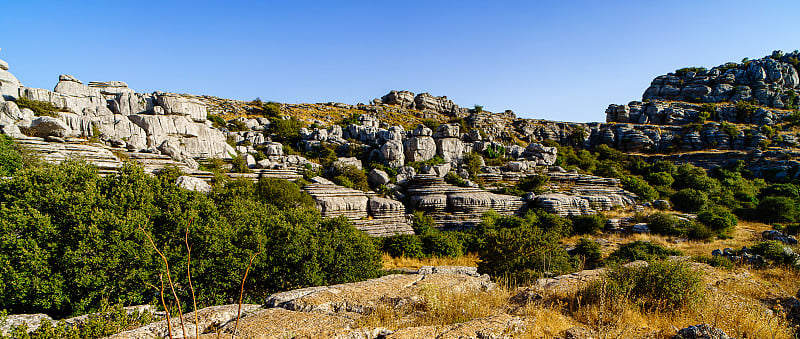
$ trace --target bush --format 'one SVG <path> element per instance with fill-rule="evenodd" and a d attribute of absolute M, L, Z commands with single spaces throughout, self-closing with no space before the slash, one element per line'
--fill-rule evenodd
<path fill-rule="evenodd" d="M 658 234 L 680 236 L 685 235 L 686 230 L 685 230 L 684 226 L 676 216 L 660 212 L 649 215 L 646 219 L 649 229 L 654 233 Z"/>
<path fill-rule="evenodd" d="M 306 124 L 296 118 L 292 117 L 291 119 L 274 119 L 271 123 L 270 127 L 271 131 L 275 136 L 274 140 L 282 142 L 283 141 L 296 141 L 300 136 L 300 129 L 306 127 Z"/>
<path fill-rule="evenodd" d="M 207 119 L 212 122 L 213 127 L 218 129 L 225 128 L 227 124 L 223 118 L 217 115 L 211 114 L 207 114 Z"/>
<path fill-rule="evenodd" d="M 15 173 L 23 168 L 23 158 L 17 148 L 17 146 L 13 139 L 3 134 L 0 134 L 0 177 L 4 177 L 13 176 Z"/>
<path fill-rule="evenodd" d="M 426 215 L 421 211 L 413 211 L 413 219 L 412 226 L 416 234 L 421 235 L 429 233 L 439 232 L 435 227 L 434 219 L 430 216 Z"/>
<path fill-rule="evenodd" d="M 701 212 L 697 215 L 697 220 L 707 226 L 719 236 L 725 238 L 731 236 L 738 222 L 738 220 L 735 215 L 723 207 L 716 206 L 712 208 Z"/>
<path fill-rule="evenodd" d="M 597 214 L 593 215 L 584 215 L 576 216 L 572 218 L 572 223 L 573 231 L 577 234 L 596 234 L 602 232 L 605 226 L 606 218 L 601 214 Z"/>
<path fill-rule="evenodd" d="M 390 237 L 385 238 L 382 249 L 390 255 L 394 257 L 400 257 L 421 258 L 425 256 L 421 239 L 417 236 L 413 235 L 395 235 Z"/>
<path fill-rule="evenodd" d="M 429 256 L 440 257 L 447 257 L 454 258 L 462 256 L 464 251 L 461 243 L 456 235 L 449 232 L 429 232 L 420 236 L 425 254 Z"/>
<path fill-rule="evenodd" d="M 462 187 L 466 185 L 466 183 L 463 178 L 462 179 L 459 175 L 452 171 L 450 171 L 445 175 L 444 179 L 446 183 L 456 186 L 462 186 Z"/>
<path fill-rule="evenodd" d="M 275 206 L 282 209 L 301 206 L 306 207 L 314 207 L 315 203 L 313 198 L 308 193 L 304 191 L 296 184 L 287 180 L 274 178 L 262 177 L 255 185 L 255 195 L 263 203 Z"/>
<path fill-rule="evenodd" d="M 475 179 L 480 170 L 482 162 L 482 159 L 480 155 L 474 152 L 470 152 L 472 153 L 465 154 L 463 158 L 463 166 L 467 171 L 470 175 L 471 178 Z"/>
<path fill-rule="evenodd" d="M 701 191 L 689 188 L 678 191 L 678 192 L 670 198 L 670 200 L 674 207 L 679 211 L 691 213 L 700 211 L 706 208 L 709 202 L 707 194 Z"/>
<path fill-rule="evenodd" d="M 602 299 L 614 303 L 631 301 L 643 310 L 648 311 L 654 310 L 663 311 L 670 311 L 692 307 L 705 300 L 705 286 L 702 280 L 701 274 L 686 263 L 680 262 L 673 262 L 657 261 L 641 267 L 620 267 L 610 270 L 602 279 L 589 285 L 585 291 L 585 299 L 591 303 L 599 303 Z"/>
<path fill-rule="evenodd" d="M 35 116 L 48 116 L 58 118 L 59 116 L 58 112 L 67 112 L 68 110 L 62 108 L 58 108 L 51 103 L 42 101 L 32 100 L 21 96 L 16 99 L 16 104 L 20 109 L 27 108 L 33 111 Z"/>
<path fill-rule="evenodd" d="M 634 176 L 625 176 L 621 179 L 621 183 L 624 188 L 636 194 L 644 201 L 650 201 L 658 199 L 659 195 L 658 192 L 645 181 L 641 179 Z"/>
<path fill-rule="evenodd" d="M 585 238 L 581 238 L 576 245 L 575 252 L 579 257 L 581 257 L 584 264 L 584 269 L 593 269 L 604 266 L 601 248 L 599 244 L 593 240 Z"/>
<path fill-rule="evenodd" d="M 367 176 L 363 170 L 361 170 L 354 166 L 350 165 L 351 166 L 343 166 L 334 169 L 334 176 L 332 180 L 336 184 L 347 187 L 364 191 L 369 191 L 369 186 Z"/>
<path fill-rule="evenodd" d="M 610 254 L 608 258 L 609 261 L 623 263 L 639 260 L 649 261 L 664 260 L 669 256 L 681 255 L 681 251 L 666 248 L 650 242 L 640 241 L 637 241 L 625 244 Z"/>
<path fill-rule="evenodd" d="M 361 123 L 359 119 L 361 115 L 360 113 L 353 113 L 349 116 L 344 118 L 335 124 L 344 127 L 342 128 L 346 128 L 350 125 L 361 125 Z"/>
<path fill-rule="evenodd" d="M 709 265 L 713 267 L 729 270 L 733 269 L 735 265 L 731 260 L 723 256 L 693 256 L 692 259 L 693 262 L 704 263 Z"/>
<path fill-rule="evenodd" d="M 380 265 L 380 256 L 372 241 L 345 219 L 323 220 L 314 207 L 289 207 L 282 209 L 257 199 L 259 186 L 245 180 L 235 180 L 217 188 L 209 195 L 178 188 L 168 173 L 153 178 L 137 166 L 125 164 L 117 174 L 101 177 L 96 168 L 81 162 L 68 161 L 59 165 L 21 169 L 11 180 L 0 180 L 0 249 L 0 262 L 7 263 L 0 266 L 0 308 L 15 313 L 45 313 L 55 316 L 87 313 L 99 308 L 103 299 L 130 305 L 150 302 L 158 292 L 149 286 L 158 285 L 163 266 L 144 234 L 151 235 L 156 245 L 167 256 L 177 286 L 188 286 L 185 273 L 187 259 L 183 235 L 189 226 L 189 242 L 192 247 L 192 278 L 200 306 L 224 303 L 239 296 L 240 280 L 250 255 L 257 253 L 251 271 L 264 273 L 249 275 L 245 284 L 245 302 L 261 300 L 274 292 L 306 286 L 317 286 L 376 277 Z M 184 303 L 190 300 L 188 289 L 177 290 Z M 286 202 L 286 206 L 304 204 Z"/>
<path fill-rule="evenodd" d="M 648 175 L 647 180 L 651 185 L 660 186 L 670 186 L 674 183 L 674 178 L 669 173 L 665 172 L 656 172 Z"/>
<path fill-rule="evenodd" d="M 487 213 L 484 217 L 484 241 L 478 252 L 481 262 L 477 265 L 480 272 L 496 276 L 506 276 L 519 279 L 529 279 L 541 276 L 545 272 L 556 274 L 566 273 L 575 270 L 575 264 L 563 248 L 556 242 L 569 232 L 569 220 L 555 216 L 542 213 L 536 214 L 529 212 L 525 218 L 499 216 L 495 213 Z"/>
<path fill-rule="evenodd" d="M 541 192 L 543 187 L 549 183 L 550 177 L 546 175 L 532 175 L 534 176 L 529 176 L 522 179 L 515 185 L 520 190 L 524 192 L 533 192 L 537 194 Z"/>
<path fill-rule="evenodd" d="M 798 212 L 795 201 L 788 197 L 774 196 L 769 196 L 762 199 L 759 203 L 756 209 L 756 217 L 760 220 L 766 223 L 789 223 L 797 221 L 798 217 Z"/>
<path fill-rule="evenodd" d="M 281 120 L 281 113 L 280 104 L 275 102 L 268 102 L 263 104 L 261 108 L 263 116 L 272 119 L 277 120 Z M 272 120 L 271 123 L 275 123 Z"/>
<path fill-rule="evenodd" d="M 788 247 L 778 241 L 772 240 L 770 241 L 760 242 L 752 247 L 752 251 L 757 254 L 762 255 L 766 259 L 776 264 L 793 264 L 795 260 L 794 256 L 792 255 L 793 251 Z"/>

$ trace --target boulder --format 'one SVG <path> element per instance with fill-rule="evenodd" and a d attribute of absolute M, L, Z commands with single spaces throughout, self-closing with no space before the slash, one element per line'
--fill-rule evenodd
<path fill-rule="evenodd" d="M 392 90 L 391 92 L 385 95 L 381 99 L 381 103 L 389 105 L 397 105 L 403 108 L 414 108 L 414 93 L 407 91 L 400 91 Z"/>
<path fill-rule="evenodd" d="M 185 97 L 177 94 L 160 92 L 155 94 L 156 96 L 158 105 L 164 109 L 164 114 L 173 115 L 184 115 L 189 117 L 193 120 L 199 122 L 205 121 L 207 116 L 207 110 L 205 105 L 201 101 Z"/>
<path fill-rule="evenodd" d="M 362 162 L 358 158 L 352 157 L 339 157 L 333 164 L 333 168 L 338 170 L 346 167 L 351 166 L 355 167 L 360 170 L 364 169 L 363 168 Z"/>
<path fill-rule="evenodd" d="M 368 179 L 369 184 L 373 186 L 377 186 L 384 185 L 390 182 L 389 175 L 385 171 L 374 169 L 369 172 Z"/>
<path fill-rule="evenodd" d="M 700 325 L 690 326 L 686 328 L 680 329 L 676 335 L 671 338 L 673 339 L 732 339 L 725 332 L 719 329 L 707 324 L 698 324 Z"/>
<path fill-rule="evenodd" d="M 51 136 L 62 137 L 72 136 L 73 130 L 63 121 L 59 119 L 47 116 L 42 116 L 33 120 L 30 128 L 34 136 L 41 137 Z"/>
<path fill-rule="evenodd" d="M 433 138 L 429 136 L 415 136 L 407 139 L 404 143 L 405 158 L 410 162 L 420 162 L 429 160 L 435 156 L 437 151 L 437 147 Z"/>
<path fill-rule="evenodd" d="M 9 100 L 16 99 L 19 95 L 19 88 L 23 86 L 18 79 L 14 75 L 9 72 L 9 65 L 4 61 L 0 60 L 0 99 Z"/>
<path fill-rule="evenodd" d="M 435 139 L 436 145 L 436 154 L 443 158 L 446 162 L 455 161 L 460 161 L 463 157 L 464 152 L 465 154 L 465 145 L 460 139 L 456 138 L 442 138 L 438 139 Z"/>
<path fill-rule="evenodd" d="M 103 95 L 117 95 L 125 93 L 133 93 L 136 92 L 128 87 L 127 83 L 120 81 L 113 81 L 101 82 L 93 81 L 88 83 L 88 86 L 99 89 Z"/>
<path fill-rule="evenodd" d="M 405 160 L 405 156 L 403 150 L 403 146 L 401 142 L 397 140 L 389 140 L 383 144 L 380 148 L 380 154 L 384 164 L 391 167 L 400 167 L 404 165 Z"/>
<path fill-rule="evenodd" d="M 460 131 L 460 124 L 442 124 L 438 126 L 436 133 L 432 136 L 435 138 L 461 138 Z"/>
<path fill-rule="evenodd" d="M 177 178 L 176 183 L 177 186 L 186 189 L 199 192 L 206 193 L 211 193 L 212 187 L 202 179 L 194 177 L 188 176 L 181 176 Z"/>
<path fill-rule="evenodd" d="M 596 213 L 590 206 L 588 201 L 580 197 L 556 193 L 549 193 L 536 196 L 533 201 L 536 206 L 544 208 L 547 212 L 557 214 L 561 216 L 573 216 L 591 214 Z"/>
<path fill-rule="evenodd" d="M 538 143 L 530 143 L 525 149 L 522 155 L 524 157 L 537 160 L 539 165 L 550 166 L 554 165 L 557 158 L 557 148 L 553 147 L 547 147 L 542 145 Z"/>

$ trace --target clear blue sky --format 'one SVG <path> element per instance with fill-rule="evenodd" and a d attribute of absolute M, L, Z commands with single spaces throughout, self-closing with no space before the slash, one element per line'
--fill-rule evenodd
<path fill-rule="evenodd" d="M 464 1 L 123 1 L 24 1 L 4 1 L 0 15 L 0 58 L 11 64 L 11 70 L 26 86 L 53 89 L 59 74 L 71 74 L 84 81 L 123 80 L 140 93 L 158 90 L 249 100 L 259 97 L 282 102 L 366 102 L 395 88 L 447 96 L 462 106 L 482 105 L 490 111 L 514 110 L 521 117 L 573 121 L 603 121 L 606 105 L 639 99 L 653 77 L 686 66 L 714 66 L 730 61 L 761 57 L 776 49 L 791 51 L 800 48 L 800 1 Z"/>

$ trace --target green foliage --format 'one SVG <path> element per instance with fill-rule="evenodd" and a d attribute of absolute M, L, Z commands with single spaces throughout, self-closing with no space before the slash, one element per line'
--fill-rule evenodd
<path fill-rule="evenodd" d="M 478 265 L 478 271 L 496 276 L 506 276 L 522 279 L 528 279 L 540 276 L 545 272 L 549 272 L 557 274 L 569 272 L 575 270 L 575 264 L 562 247 L 558 245 L 557 241 L 570 232 L 569 220 L 541 212 L 537 214 L 529 212 L 525 218 L 515 217 L 503 217 L 493 213 L 488 213 L 483 217 L 484 241 L 478 253 L 481 261 Z"/>
<path fill-rule="evenodd" d="M 756 209 L 756 217 L 760 220 L 766 223 L 775 223 L 794 222 L 798 220 L 798 210 L 796 206 L 796 201 L 784 196 L 767 196 L 760 201 Z"/>
<path fill-rule="evenodd" d="M 418 172 L 425 166 L 432 166 L 436 165 L 443 164 L 445 163 L 444 159 L 437 155 L 434 156 L 434 157 L 426 161 L 410 162 L 405 165 L 412 167 L 413 168 Z"/>
<path fill-rule="evenodd" d="M 252 171 L 248 166 L 244 155 L 234 155 L 231 159 L 231 164 L 232 166 L 230 172 L 233 173 L 251 173 Z"/>
<path fill-rule="evenodd" d="M 306 127 L 306 124 L 293 117 L 289 119 L 274 119 L 271 123 L 270 127 L 271 131 L 274 135 L 274 140 L 279 141 L 295 141 L 299 139 L 300 135 L 300 129 Z"/>
<path fill-rule="evenodd" d="M 422 242 L 424 251 L 428 256 L 457 258 L 463 255 L 464 250 L 458 237 L 455 233 L 449 232 L 429 232 L 419 236 Z"/>
<path fill-rule="evenodd" d="M 454 172 L 450 171 L 445 175 L 444 179 L 446 183 L 457 186 L 465 186 L 466 182 L 459 175 Z"/>
<path fill-rule="evenodd" d="M 582 126 L 576 126 L 572 131 L 570 135 L 570 141 L 574 143 L 576 145 L 582 145 L 584 141 L 588 136 L 588 133 L 586 129 Z"/>
<path fill-rule="evenodd" d="M 66 109 L 58 108 L 51 103 L 42 101 L 32 100 L 21 96 L 16 99 L 16 104 L 20 109 L 27 108 L 33 111 L 35 116 L 48 116 L 58 118 L 59 116 L 58 112 L 66 112 Z"/>
<path fill-rule="evenodd" d="M 758 103 L 755 101 L 742 101 L 735 102 L 735 108 L 738 122 L 744 123 L 755 113 L 758 108 Z"/>
<path fill-rule="evenodd" d="M 86 313 L 100 308 L 103 299 L 130 305 L 151 302 L 158 291 L 151 287 L 159 284 L 158 275 L 165 269 L 145 237 L 148 233 L 168 258 L 177 286 L 188 286 L 185 273 L 186 255 L 183 235 L 189 227 L 189 242 L 192 247 L 192 278 L 200 306 L 219 304 L 238 297 L 241 277 L 251 254 L 262 253 L 255 258 L 251 271 L 262 273 L 250 275 L 245 283 L 245 302 L 260 300 L 277 291 L 376 277 L 380 264 L 380 257 L 374 244 L 366 235 L 352 227 L 346 219 L 323 220 L 316 209 L 302 203 L 276 202 L 274 197 L 259 200 L 258 195 L 278 192 L 288 198 L 293 196 L 285 184 L 259 186 L 245 180 L 235 180 L 217 188 L 208 195 L 179 188 L 174 183 L 174 173 L 167 171 L 153 178 L 138 167 L 126 163 L 117 174 L 101 177 L 96 168 L 81 162 L 69 161 L 56 166 L 26 168 L 17 172 L 13 179 L 0 181 L 0 249 L 0 282 L 0 308 L 15 313 L 45 313 L 56 316 Z M 190 300 L 187 289 L 179 289 L 179 296 L 183 302 Z"/>
<path fill-rule="evenodd" d="M 676 70 L 675 73 L 676 75 L 682 77 L 686 75 L 686 74 L 690 72 L 699 73 L 708 69 L 701 67 L 686 67 Z"/>
<path fill-rule="evenodd" d="M 438 121 L 431 119 L 422 119 L 421 122 L 421 124 L 429 128 L 434 131 L 436 131 L 438 128 L 440 124 Z"/>
<path fill-rule="evenodd" d="M 484 152 L 487 158 L 491 159 L 495 159 L 504 158 L 506 153 L 506 150 L 504 146 L 499 144 L 495 145 L 496 144 L 490 144 Z"/>
<path fill-rule="evenodd" d="M 463 159 L 463 165 L 464 167 L 470 175 L 471 178 L 475 179 L 480 170 L 482 162 L 482 159 L 480 155 L 474 152 L 469 153 L 464 155 Z"/>
<path fill-rule="evenodd" d="M 255 195 L 258 200 L 266 204 L 272 205 L 282 209 L 294 207 L 314 207 L 315 203 L 313 199 L 308 193 L 304 191 L 296 184 L 287 180 L 267 177 L 262 177 L 255 185 Z"/>
<path fill-rule="evenodd" d="M 649 261 L 664 260 L 669 256 L 681 255 L 681 251 L 666 248 L 650 242 L 642 241 L 636 241 L 619 246 L 620 247 L 609 255 L 608 261 L 623 263 L 639 260 Z"/>
<path fill-rule="evenodd" d="M 646 266 L 636 267 L 618 267 L 611 270 L 600 281 L 590 284 L 584 294 L 586 300 L 591 303 L 597 303 L 603 300 L 614 303 L 632 302 L 643 310 L 648 311 L 654 310 L 669 311 L 692 307 L 705 300 L 705 287 L 700 272 L 694 269 L 688 263 L 678 262 L 656 261 Z"/>
<path fill-rule="evenodd" d="M 218 129 L 225 128 L 227 124 L 223 118 L 217 115 L 211 114 L 207 114 L 207 119 L 212 122 L 213 127 Z"/>
<path fill-rule="evenodd" d="M 606 219 L 604 215 L 600 214 L 594 214 L 592 215 L 584 215 L 576 216 L 572 218 L 572 223 L 573 231 L 577 234 L 596 234 L 601 233 L 605 225 Z"/>
<path fill-rule="evenodd" d="M 575 253 L 581 258 L 584 265 L 584 269 L 593 269 L 601 267 L 604 265 L 602 253 L 601 248 L 599 244 L 593 240 L 585 238 L 581 238 L 576 245 L 575 249 Z"/>
<path fill-rule="evenodd" d="M 93 315 L 84 320 L 79 326 L 70 325 L 63 321 L 56 322 L 55 324 L 46 320 L 41 323 L 40 327 L 27 334 L 27 327 L 24 325 L 14 328 L 8 336 L 0 334 L 0 338 L 13 338 L 40 339 L 63 338 L 103 338 L 118 333 L 122 329 L 127 329 L 149 324 L 155 320 L 152 314 L 147 311 L 129 314 L 119 305 L 111 307 L 104 303 L 100 310 L 99 314 Z M 0 316 L 0 322 L 2 322 L 2 316 Z"/>
<path fill-rule="evenodd" d="M 654 172 L 656 173 L 651 173 L 646 177 L 647 181 L 652 185 L 657 186 L 665 186 L 669 187 L 673 184 L 675 180 L 672 175 L 666 172 Z"/>
<path fill-rule="evenodd" d="M 385 238 L 384 240 L 382 249 L 390 255 L 394 257 L 400 257 L 421 258 L 425 257 L 422 241 L 419 236 L 402 234 Z"/>
<path fill-rule="evenodd" d="M 249 130 L 246 123 L 243 121 L 238 119 L 234 119 L 230 121 L 229 121 L 227 125 L 227 128 L 231 131 L 245 131 Z"/>
<path fill-rule="evenodd" d="M 16 144 L 8 135 L 0 134 L 0 177 L 4 177 L 13 176 L 15 173 L 23 168 L 23 159 L 22 155 L 19 151 Z"/>
<path fill-rule="evenodd" d="M 483 108 L 485 108 L 481 105 L 476 105 L 478 104 L 474 105 L 473 110 L 475 113 L 479 113 L 483 112 Z"/>
<path fill-rule="evenodd" d="M 361 123 L 359 119 L 361 115 L 360 113 L 353 113 L 349 116 L 344 118 L 340 121 L 336 123 L 338 125 L 343 127 L 347 127 L 350 125 L 360 125 Z"/>
<path fill-rule="evenodd" d="M 332 180 L 336 184 L 350 188 L 366 191 L 369 191 L 369 186 L 366 173 L 362 170 L 354 166 L 350 165 L 348 166 L 340 166 L 334 169 L 334 176 Z"/>
<path fill-rule="evenodd" d="M 719 236 L 722 238 L 730 238 L 738 222 L 738 220 L 735 215 L 725 208 L 720 206 L 714 206 L 714 207 L 703 211 L 698 214 L 697 220 L 707 226 Z"/>
<path fill-rule="evenodd" d="M 751 248 L 754 253 L 761 255 L 766 259 L 775 264 L 794 264 L 795 259 L 792 250 L 778 241 L 772 240 L 758 243 Z"/>
<path fill-rule="evenodd" d="M 268 102 L 263 104 L 261 107 L 263 116 L 275 120 L 281 120 L 281 107 L 279 103 L 275 102 Z M 275 123 L 272 120 L 271 123 Z"/>
<path fill-rule="evenodd" d="M 639 196 L 643 201 L 650 201 L 655 200 L 659 198 L 658 192 L 645 181 L 637 177 L 633 176 L 623 176 L 620 181 L 623 187 Z"/>
<path fill-rule="evenodd" d="M 715 192 L 719 190 L 719 183 L 712 178 L 708 177 L 707 172 L 703 169 L 687 163 L 679 166 L 673 176 L 675 180 L 672 187 L 678 190 L 686 188 L 690 188 L 704 191 L 710 193 Z"/>
<path fill-rule="evenodd" d="M 722 122 L 719 129 L 725 133 L 732 139 L 736 137 L 737 136 L 739 132 L 738 128 L 734 125 L 726 122 Z"/>
<path fill-rule="evenodd" d="M 412 226 L 416 234 L 421 235 L 428 233 L 437 232 L 433 218 L 425 214 L 421 211 L 413 211 L 413 219 Z"/>
<path fill-rule="evenodd" d="M 695 189 L 687 188 L 679 191 L 672 196 L 670 200 L 673 205 L 677 210 L 691 213 L 703 210 L 708 206 L 709 202 L 708 196 L 705 192 Z"/>
<path fill-rule="evenodd" d="M 516 185 L 517 188 L 523 192 L 533 192 L 538 194 L 542 191 L 543 187 L 549 183 L 550 177 L 546 175 L 532 175 L 519 180 Z"/>

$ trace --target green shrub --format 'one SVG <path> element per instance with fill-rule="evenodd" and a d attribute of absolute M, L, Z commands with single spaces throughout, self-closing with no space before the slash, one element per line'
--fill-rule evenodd
<path fill-rule="evenodd" d="M 268 118 L 276 120 L 281 120 L 281 108 L 279 103 L 273 102 L 268 102 L 263 104 L 261 108 L 262 110 L 262 115 Z M 275 123 L 272 120 L 271 123 Z"/>
<path fill-rule="evenodd" d="M 752 247 L 752 251 L 757 254 L 762 255 L 766 259 L 776 264 L 790 264 L 794 263 L 794 256 L 790 253 L 794 253 L 789 247 L 784 245 L 778 241 L 772 240 L 758 243 Z"/>
<path fill-rule="evenodd" d="M 232 166 L 230 172 L 233 173 L 251 173 L 252 171 L 248 166 L 244 156 L 242 155 L 234 155 L 236 156 L 232 156 L 231 162 Z"/>
<path fill-rule="evenodd" d="M 487 158 L 491 159 L 495 159 L 504 158 L 506 153 L 506 148 L 502 145 L 500 145 L 490 144 L 484 152 Z"/>
<path fill-rule="evenodd" d="M 749 118 L 757 111 L 758 107 L 758 103 L 755 101 L 739 101 L 735 103 L 735 108 L 737 116 L 738 123 L 746 123 Z"/>
<path fill-rule="evenodd" d="M 572 225 L 573 231 L 577 234 L 596 234 L 601 233 L 605 226 L 606 219 L 604 215 L 600 214 L 595 214 L 593 215 L 584 215 L 576 216 L 572 218 Z"/>
<path fill-rule="evenodd" d="M 471 178 L 475 179 L 480 170 L 482 162 L 482 159 L 480 155 L 474 152 L 470 152 L 472 153 L 465 154 L 463 158 L 463 166 L 467 171 L 470 175 Z"/>
<path fill-rule="evenodd" d="M 681 255 L 681 251 L 666 248 L 659 245 L 644 241 L 636 241 L 619 246 L 620 248 L 611 253 L 608 258 L 609 261 L 624 263 L 639 260 L 649 261 L 660 260 L 664 260 L 669 256 Z"/>
<path fill-rule="evenodd" d="M 366 191 L 369 191 L 369 186 L 366 173 L 354 166 L 350 165 L 351 166 L 342 166 L 334 169 L 334 176 L 332 180 L 336 184 L 350 188 Z"/>
<path fill-rule="evenodd" d="M 96 168 L 81 162 L 68 161 L 59 165 L 20 169 L 11 180 L 0 180 L 0 249 L 0 262 L 7 263 L 0 266 L 0 308 L 15 313 L 45 313 L 55 316 L 82 314 L 98 309 L 104 299 L 130 305 L 151 302 L 157 290 L 149 286 L 159 285 L 158 275 L 163 272 L 162 264 L 144 235 L 151 235 L 156 245 L 167 256 L 177 286 L 188 286 L 185 273 L 186 254 L 183 234 L 189 226 L 189 242 L 192 247 L 192 278 L 200 306 L 225 303 L 229 299 L 238 299 L 242 275 L 251 254 L 260 253 L 254 260 L 251 271 L 264 273 L 249 275 L 245 284 L 245 302 L 259 301 L 276 291 L 372 278 L 376 276 L 380 265 L 380 256 L 372 241 L 345 219 L 323 220 L 315 207 L 293 207 L 282 209 L 259 200 L 256 185 L 246 180 L 236 180 L 218 187 L 209 195 L 178 188 L 168 173 L 152 177 L 138 167 L 127 163 L 114 175 L 100 176 Z M 191 300 L 188 289 L 180 288 L 177 293 L 184 303 Z"/>
<path fill-rule="evenodd" d="M 619 303 L 632 302 L 643 310 L 648 311 L 656 310 L 661 311 L 670 311 L 689 308 L 705 301 L 705 287 L 700 272 L 695 270 L 688 263 L 678 262 L 655 261 L 646 266 L 636 267 L 619 267 L 611 270 L 599 281 L 591 283 L 584 291 L 585 300 L 590 303 L 599 303 L 603 300 L 610 303 Z"/>
<path fill-rule="evenodd" d="M 343 127 L 347 127 L 350 125 L 361 125 L 361 123 L 359 119 L 362 115 L 359 113 L 353 113 L 349 116 L 344 118 L 338 122 L 336 124 Z"/>
<path fill-rule="evenodd" d="M 413 219 L 412 226 L 416 234 L 421 235 L 429 233 L 434 233 L 439 231 L 435 227 L 435 223 L 433 218 L 425 214 L 421 211 L 413 211 Z"/>
<path fill-rule="evenodd" d="M 293 117 L 289 119 L 274 119 L 271 123 L 270 128 L 275 137 L 274 139 L 277 141 L 294 141 L 300 138 L 300 129 L 306 127 L 306 124 Z"/>
<path fill-rule="evenodd" d="M 524 192 L 532 192 L 537 194 L 542 192 L 542 188 L 549 183 L 550 177 L 546 175 L 532 175 L 519 180 L 519 182 L 515 185 L 518 189 Z"/>
<path fill-rule="evenodd" d="M 756 209 L 756 217 L 760 220 L 767 223 L 790 223 L 798 220 L 798 212 L 795 201 L 790 198 L 781 196 L 769 196 L 761 199 Z"/>
<path fill-rule="evenodd" d="M 677 76 L 682 77 L 686 75 L 686 74 L 690 72 L 699 73 L 708 69 L 701 67 L 686 67 L 676 70 L 675 73 Z"/>
<path fill-rule="evenodd" d="M 422 119 L 421 122 L 421 124 L 427 127 L 435 132 L 438 128 L 440 124 L 438 121 L 431 119 Z"/>
<path fill-rule="evenodd" d="M 207 114 L 207 119 L 212 122 L 213 127 L 218 129 L 225 128 L 227 124 L 223 118 L 217 115 L 211 114 Z"/>
<path fill-rule="evenodd" d="M 383 250 L 393 257 L 400 257 L 421 258 L 425 256 L 422 242 L 419 236 L 413 235 L 393 235 L 395 236 L 388 237 L 384 239 Z"/>
<path fill-rule="evenodd" d="M 654 233 L 658 234 L 680 236 L 685 235 L 686 230 L 685 230 L 684 226 L 676 216 L 659 212 L 649 215 L 646 219 L 649 229 Z"/>
<path fill-rule="evenodd" d="M 16 104 L 20 109 L 27 108 L 33 111 L 35 116 L 48 116 L 58 118 L 59 116 L 58 112 L 66 112 L 69 110 L 61 108 L 58 108 L 51 103 L 42 101 L 32 100 L 21 96 L 16 99 Z"/>
<path fill-rule="evenodd" d="M 584 269 L 594 269 L 600 267 L 604 265 L 602 253 L 601 248 L 599 244 L 593 240 L 585 238 L 581 238 L 576 245 L 575 249 L 575 253 L 581 258 L 584 264 Z"/>
<path fill-rule="evenodd" d="M 292 182 L 282 179 L 263 177 L 255 185 L 255 194 L 257 199 L 266 204 L 273 205 L 282 209 L 301 206 L 310 207 L 315 207 L 314 199 L 306 192 L 302 190 L 299 186 Z"/>
<path fill-rule="evenodd" d="M 8 135 L 0 134 L 0 177 L 14 176 L 15 173 L 23 168 L 23 158 L 18 149 L 16 143 Z"/>
<path fill-rule="evenodd" d="M 644 201 L 651 201 L 659 198 L 658 192 L 645 181 L 637 177 L 633 176 L 625 176 L 621 178 L 621 183 L 624 188 L 634 193 L 640 197 Z"/>
<path fill-rule="evenodd" d="M 666 172 L 656 172 L 650 174 L 646 177 L 647 181 L 652 185 L 657 186 L 672 186 L 674 179 L 672 175 Z"/>
<path fill-rule="evenodd" d="M 697 212 L 706 208 L 709 202 L 707 193 L 694 189 L 688 188 L 679 191 L 669 199 L 676 209 L 683 212 Z"/>
<path fill-rule="evenodd" d="M 506 276 L 518 279 L 529 279 L 539 277 L 545 272 L 556 274 L 566 273 L 575 270 L 575 263 L 557 241 L 570 232 L 569 220 L 564 218 L 540 212 L 538 214 L 530 212 L 524 218 L 516 217 L 500 216 L 495 213 L 489 213 L 485 214 L 482 226 L 484 232 L 482 245 L 478 252 L 481 262 L 477 265 L 480 272 L 496 276 Z"/>
<path fill-rule="evenodd" d="M 738 220 L 735 215 L 723 207 L 715 206 L 713 208 L 700 212 L 697 217 L 697 220 L 707 226 L 722 238 L 731 237 L 734 230 L 738 222 Z"/>
<path fill-rule="evenodd" d="M 429 256 L 440 257 L 447 257 L 456 258 L 462 256 L 464 251 L 461 243 L 456 235 L 449 232 L 429 232 L 420 236 L 425 254 Z"/>
<path fill-rule="evenodd" d="M 459 175 L 454 172 L 450 171 L 445 175 L 444 179 L 446 183 L 456 186 L 465 186 L 466 182 Z"/>

